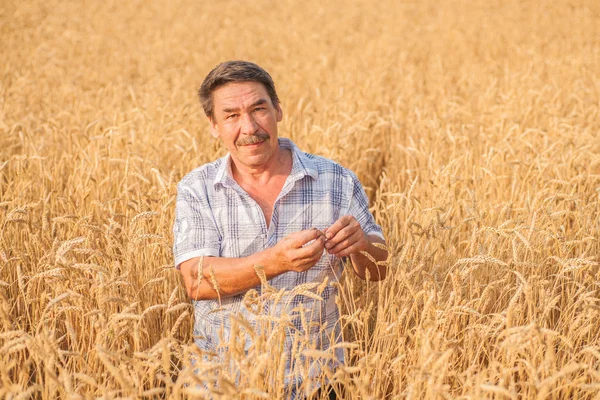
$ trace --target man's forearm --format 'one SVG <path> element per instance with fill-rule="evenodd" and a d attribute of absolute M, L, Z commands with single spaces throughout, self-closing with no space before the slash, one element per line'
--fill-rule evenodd
<path fill-rule="evenodd" d="M 369 270 L 369 280 L 374 281 L 382 280 L 386 277 L 387 269 L 387 265 L 381 262 L 387 261 L 388 251 L 383 248 L 377 246 L 373 243 L 385 245 L 385 241 L 379 237 L 374 235 L 368 235 L 369 242 L 370 242 L 366 251 L 375 261 L 375 263 L 365 255 L 361 253 L 355 253 L 350 255 L 351 262 L 356 273 L 361 279 L 366 279 L 366 271 Z"/>
<path fill-rule="evenodd" d="M 284 272 L 271 262 L 268 251 L 266 250 L 247 257 L 241 258 L 206 257 L 193 259 L 181 264 L 181 270 L 189 296 L 192 300 L 208 300 L 220 297 L 229 297 L 243 292 L 260 285 L 261 281 L 255 270 L 256 265 L 261 265 L 268 280 Z"/>
<path fill-rule="evenodd" d="M 323 255 L 325 240 L 321 231 L 315 229 L 311 229 L 290 234 L 273 247 L 244 258 L 199 257 L 181 263 L 180 269 L 189 297 L 195 300 L 206 300 L 232 296 L 257 286 L 261 283 L 260 279 L 254 266 L 262 266 L 267 280 L 289 271 L 303 272 L 313 267 Z"/>

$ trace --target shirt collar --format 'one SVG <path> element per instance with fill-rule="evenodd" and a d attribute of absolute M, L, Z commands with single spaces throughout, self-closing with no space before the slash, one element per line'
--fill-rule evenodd
<path fill-rule="evenodd" d="M 313 160 L 307 156 L 307 154 L 302 151 L 288 138 L 278 138 L 278 143 L 281 149 L 290 149 L 292 152 L 292 169 L 290 173 L 289 180 L 294 181 L 301 179 L 306 176 L 310 176 L 315 181 L 318 177 L 318 171 Z M 214 185 L 220 184 L 227 186 L 229 180 L 233 181 L 231 166 L 231 156 L 229 152 L 228 154 L 221 158 L 221 162 L 218 167 L 214 181 Z"/>

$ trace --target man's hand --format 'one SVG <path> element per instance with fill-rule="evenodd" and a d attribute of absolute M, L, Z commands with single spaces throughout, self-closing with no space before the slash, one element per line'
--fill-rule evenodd
<path fill-rule="evenodd" d="M 273 261 L 281 268 L 281 272 L 293 271 L 298 272 L 303 272 L 311 268 L 318 262 L 322 255 L 324 250 L 325 238 L 323 232 L 315 228 L 313 229 L 295 232 L 287 236 L 271 249 L 273 257 Z"/>
<path fill-rule="evenodd" d="M 201 258 L 197 257 L 181 263 L 180 268 L 189 297 L 195 300 L 206 300 L 233 296 L 261 284 L 255 269 L 257 265 L 263 266 L 266 278 L 269 279 L 289 271 L 303 272 L 314 266 L 323 255 L 325 239 L 323 233 L 315 228 L 290 234 L 273 247 L 246 257 L 240 258 L 204 257 L 203 266 L 200 273 L 199 265 Z"/>
<path fill-rule="evenodd" d="M 387 250 L 381 248 L 373 244 L 385 245 L 385 241 L 376 235 L 371 235 L 367 236 L 358 222 L 353 216 L 347 215 L 340 218 L 330 227 L 325 230 L 325 235 L 327 239 L 325 246 L 329 254 L 339 257 L 349 256 L 356 274 L 362 279 L 366 279 L 368 274 L 370 280 L 382 280 L 386 277 L 387 267 L 383 261 L 387 260 L 388 254 Z"/>
<path fill-rule="evenodd" d="M 370 244 L 369 240 L 363 231 L 357 220 L 351 215 L 347 215 L 340 218 L 330 227 L 324 231 L 327 240 L 325 247 L 328 253 L 339 257 L 343 257 L 363 251 L 367 251 Z"/>

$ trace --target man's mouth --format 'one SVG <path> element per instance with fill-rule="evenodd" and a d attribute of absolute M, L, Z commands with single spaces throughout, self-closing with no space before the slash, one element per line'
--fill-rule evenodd
<path fill-rule="evenodd" d="M 243 138 L 236 141 L 236 145 L 239 146 L 243 146 L 256 144 L 261 143 L 269 139 L 269 135 L 265 133 L 257 133 L 255 134 L 250 136 L 246 136 Z"/>

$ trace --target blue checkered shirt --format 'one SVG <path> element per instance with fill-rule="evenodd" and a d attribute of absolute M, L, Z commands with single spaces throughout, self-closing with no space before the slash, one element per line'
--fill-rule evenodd
<path fill-rule="evenodd" d="M 381 229 L 376 223 L 368 208 L 368 200 L 361 184 L 354 173 L 330 160 L 303 152 L 289 139 L 279 138 L 280 148 L 292 150 L 293 159 L 292 170 L 274 204 L 271 222 L 268 228 L 261 208 L 238 184 L 232 177 L 229 155 L 195 169 L 185 176 L 178 185 L 174 231 L 174 254 L 176 267 L 186 260 L 202 256 L 241 258 L 272 247 L 290 233 L 313 228 L 323 230 L 329 227 L 341 216 L 350 215 L 355 217 L 365 233 L 383 237 Z M 300 294 L 274 305 L 277 309 L 263 310 L 271 315 L 286 313 L 292 316 L 283 349 L 291 354 L 295 332 L 305 333 L 308 325 L 317 348 L 326 349 L 331 345 L 331 338 L 339 341 L 339 312 L 335 302 L 337 287 L 328 284 L 321 295 L 323 302 Z M 214 300 L 193 301 L 195 309 L 195 324 L 194 331 L 197 345 L 202 349 L 218 353 L 228 341 L 232 322 L 230 316 L 238 313 L 252 323 L 256 318 L 255 312 L 251 312 L 242 301 L 243 293 L 236 296 Z M 268 281 L 276 289 L 292 289 L 302 284 L 323 281 L 327 276 L 330 282 L 336 282 L 342 271 L 342 264 L 339 259 L 324 252 L 319 262 L 312 268 L 302 273 L 287 272 Z M 293 362 L 288 356 L 286 367 L 286 383 L 297 384 L 301 378 L 290 374 Z M 309 311 L 301 318 L 297 311 L 299 307 Z M 336 351 L 338 360 L 343 362 L 343 351 Z M 255 287 L 259 296 L 262 287 Z M 325 331 L 318 328 L 327 323 Z M 210 264 L 208 258 L 203 264 Z"/>

